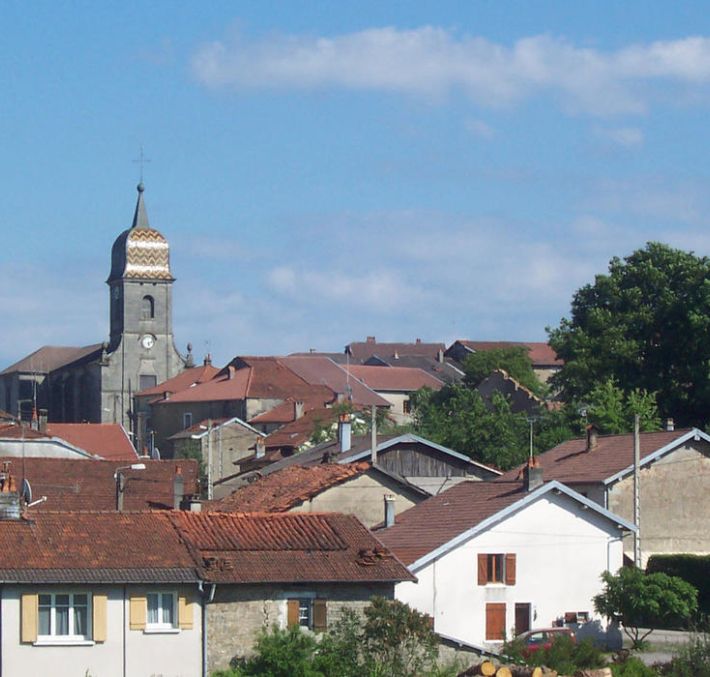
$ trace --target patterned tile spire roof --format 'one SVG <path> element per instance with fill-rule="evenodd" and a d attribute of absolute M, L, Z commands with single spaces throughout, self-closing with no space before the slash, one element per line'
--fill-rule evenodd
<path fill-rule="evenodd" d="M 137 185 L 138 196 L 131 228 L 122 232 L 115 241 L 112 250 L 112 264 L 108 282 L 126 278 L 135 279 L 158 280 L 173 280 L 169 265 L 169 244 L 162 234 L 150 226 L 144 201 L 143 194 L 145 189 L 142 182 Z"/>

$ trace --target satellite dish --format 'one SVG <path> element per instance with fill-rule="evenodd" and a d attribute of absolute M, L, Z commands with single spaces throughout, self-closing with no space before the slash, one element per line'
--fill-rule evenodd
<path fill-rule="evenodd" d="M 25 478 L 22 483 L 21 494 L 21 498 L 24 499 L 26 504 L 30 504 L 32 501 L 32 489 L 29 481 Z"/>

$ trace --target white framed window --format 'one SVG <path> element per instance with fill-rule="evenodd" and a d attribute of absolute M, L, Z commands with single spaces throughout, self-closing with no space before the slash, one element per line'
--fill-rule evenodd
<path fill-rule="evenodd" d="M 298 599 L 299 604 L 298 611 L 298 625 L 311 629 L 312 627 L 312 616 L 313 600 L 309 598 Z"/>
<path fill-rule="evenodd" d="M 152 592 L 146 594 L 147 613 L 145 627 L 146 631 L 167 631 L 178 629 L 177 609 L 177 596 L 175 592 Z"/>
<path fill-rule="evenodd" d="M 91 618 L 91 595 L 87 593 L 54 592 L 50 593 L 39 593 L 37 600 L 38 619 L 37 636 L 37 642 L 50 641 L 88 641 L 92 639 Z"/>

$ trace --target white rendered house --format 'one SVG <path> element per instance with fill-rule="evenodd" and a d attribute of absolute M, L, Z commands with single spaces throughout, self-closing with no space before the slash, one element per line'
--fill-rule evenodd
<path fill-rule="evenodd" d="M 606 630 L 603 619 L 594 615 L 592 598 L 602 590 L 600 576 L 604 570 L 616 571 L 623 565 L 623 535 L 636 527 L 558 482 L 533 485 L 528 482 L 464 482 L 396 516 L 396 524 L 377 532 L 378 537 L 407 565 L 418 581 L 398 583 L 395 590 L 396 598 L 433 617 L 436 632 L 463 642 L 493 650 L 500 648 L 503 641 L 529 629 L 569 624 L 580 634 L 602 639 Z"/>

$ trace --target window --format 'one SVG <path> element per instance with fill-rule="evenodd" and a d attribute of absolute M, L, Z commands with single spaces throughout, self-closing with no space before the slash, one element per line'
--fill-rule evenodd
<path fill-rule="evenodd" d="M 38 641 L 54 638 L 73 640 L 91 640 L 91 630 L 89 625 L 90 597 L 87 593 L 61 593 L 42 593 L 38 595 L 38 618 L 37 637 Z"/>
<path fill-rule="evenodd" d="M 411 400 L 406 398 L 403 402 L 403 413 L 406 414 L 411 414 L 411 408 L 412 410 L 411 404 Z"/>
<path fill-rule="evenodd" d="M 155 310 L 154 300 L 152 296 L 147 295 L 142 298 L 142 319 L 153 319 Z"/>
<path fill-rule="evenodd" d="M 172 592 L 156 592 L 146 594 L 147 611 L 146 626 L 146 630 L 169 630 L 177 627 L 176 601 L 176 595 Z"/>
<path fill-rule="evenodd" d="M 482 553 L 478 555 L 478 585 L 485 585 L 495 583 L 509 585 L 515 585 L 516 581 L 516 556 L 513 552 L 505 554 L 501 553 L 484 554 Z"/>
<path fill-rule="evenodd" d="M 327 607 L 325 599 L 316 599 L 312 597 L 302 597 L 300 598 L 287 600 L 287 623 L 289 627 L 296 625 L 318 632 L 323 631 L 327 629 Z"/>
<path fill-rule="evenodd" d="M 157 386 L 157 375 L 152 375 L 140 374 L 139 377 L 139 390 L 141 391 L 150 388 Z"/>
<path fill-rule="evenodd" d="M 191 412 L 187 412 L 183 414 L 183 429 L 186 429 L 192 426 L 192 416 Z"/>
<path fill-rule="evenodd" d="M 143 594 L 132 594 L 129 599 L 129 628 L 133 631 L 142 631 L 147 633 L 176 632 L 193 629 L 194 608 L 195 603 L 192 597 L 180 594 L 174 591 L 153 591 Z"/>

